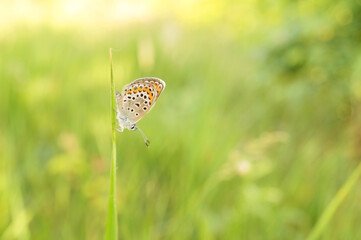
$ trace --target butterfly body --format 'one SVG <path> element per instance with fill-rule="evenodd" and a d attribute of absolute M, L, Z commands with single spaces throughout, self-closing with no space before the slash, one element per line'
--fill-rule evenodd
<path fill-rule="evenodd" d="M 164 81 L 158 78 L 152 77 L 146 77 L 137 79 L 124 87 L 121 93 L 119 92 L 116 93 L 117 105 L 117 118 L 119 126 L 119 131 L 123 131 L 125 128 L 131 130 L 135 130 L 139 129 L 135 124 L 141 119 L 154 107 L 155 103 L 164 89 L 166 85 Z"/>

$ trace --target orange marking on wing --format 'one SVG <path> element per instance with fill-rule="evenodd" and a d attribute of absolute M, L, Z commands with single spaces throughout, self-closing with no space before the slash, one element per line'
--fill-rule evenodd
<path fill-rule="evenodd" d="M 147 93 L 149 94 L 149 98 L 152 99 L 153 97 L 153 95 L 151 91 L 149 90 L 151 89 L 147 89 Z"/>
<path fill-rule="evenodd" d="M 156 83 L 154 83 L 153 86 L 156 90 L 158 94 L 160 92 L 160 88 L 158 87 Z"/>

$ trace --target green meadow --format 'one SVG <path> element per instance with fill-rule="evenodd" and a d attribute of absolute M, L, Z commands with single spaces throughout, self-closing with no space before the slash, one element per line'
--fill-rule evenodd
<path fill-rule="evenodd" d="M 17 11 L 18 19 L 11 18 L 5 7 L 11 10 L 21 8 L 13 3 L 0 3 L 0 92 L 0 239 L 103 239 L 106 226 L 112 139 L 109 48 L 113 48 L 113 69 L 116 89 L 121 90 L 123 86 L 140 77 L 151 76 L 162 78 L 168 84 L 155 106 L 137 125 L 144 131 L 151 143 L 147 149 L 139 132 L 126 131 L 117 134 L 116 201 L 119 239 L 307 239 L 361 239 L 361 184 L 359 173 L 355 173 L 361 158 L 361 1 L 216 1 L 155 1 L 145 3 L 137 1 L 150 15 L 141 11 L 135 18 L 137 8 L 121 11 L 128 14 L 118 19 L 111 2 L 89 1 L 96 10 L 98 4 L 106 4 L 91 18 L 77 20 L 76 15 L 61 16 L 63 8 L 45 1 L 33 1 L 29 6 L 39 7 L 40 14 L 32 8 Z M 86 6 L 81 14 L 88 16 Z M 23 12 L 37 19 L 27 18 Z"/>

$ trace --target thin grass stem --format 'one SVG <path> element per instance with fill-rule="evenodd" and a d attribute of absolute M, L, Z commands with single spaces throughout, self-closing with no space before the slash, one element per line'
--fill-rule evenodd
<path fill-rule="evenodd" d="M 115 128 L 116 118 L 114 109 L 116 109 L 115 89 L 115 85 L 113 77 L 112 54 L 112 50 L 111 47 L 109 52 L 110 56 L 110 79 L 111 95 L 110 93 L 111 99 L 111 111 L 112 133 L 112 148 L 111 163 L 110 182 L 110 186 L 108 206 L 108 211 L 107 215 L 106 228 L 104 238 L 106 240 L 116 240 L 118 237 L 117 211 L 116 204 L 116 133 Z"/>
<path fill-rule="evenodd" d="M 333 198 L 314 227 L 308 237 L 307 240 L 314 240 L 319 239 L 322 233 L 325 229 L 328 224 L 331 220 L 335 212 L 344 200 L 350 191 L 354 186 L 359 178 L 361 174 L 361 162 L 360 162 L 356 169 L 353 172 L 348 178 L 344 184 L 341 188 Z"/>

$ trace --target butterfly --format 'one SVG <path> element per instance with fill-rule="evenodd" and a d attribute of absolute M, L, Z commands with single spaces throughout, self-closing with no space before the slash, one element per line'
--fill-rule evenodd
<path fill-rule="evenodd" d="M 163 91 L 166 85 L 164 81 L 158 78 L 152 77 L 143 77 L 145 78 L 140 78 L 123 87 L 123 89 L 121 93 L 117 91 L 116 93 L 117 107 L 117 115 L 116 117 L 118 121 L 119 127 L 118 131 L 122 132 L 125 128 L 133 131 L 138 130 L 141 134 L 144 140 L 147 147 L 151 144 L 143 132 L 136 124 L 140 120 L 153 108 L 156 102 L 160 95 Z"/>

